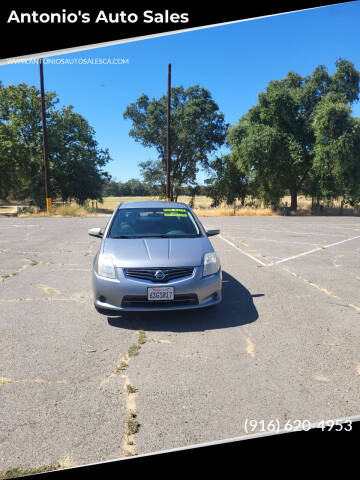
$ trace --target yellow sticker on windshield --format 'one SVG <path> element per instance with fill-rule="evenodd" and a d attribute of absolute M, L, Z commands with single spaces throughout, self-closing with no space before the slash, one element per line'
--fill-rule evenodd
<path fill-rule="evenodd" d="M 164 213 L 164 217 L 168 217 L 172 216 L 179 217 L 187 217 L 187 214 L 185 213 L 186 214 L 175 212 L 171 213 Z"/>
<path fill-rule="evenodd" d="M 166 210 L 166 212 L 169 211 L 174 212 L 172 211 L 186 212 L 186 209 L 180 208 L 165 208 L 163 209 L 165 213 Z"/>
<path fill-rule="evenodd" d="M 164 216 L 170 216 L 183 217 L 187 217 L 186 209 L 178 208 L 165 208 L 163 209 L 164 213 Z"/>

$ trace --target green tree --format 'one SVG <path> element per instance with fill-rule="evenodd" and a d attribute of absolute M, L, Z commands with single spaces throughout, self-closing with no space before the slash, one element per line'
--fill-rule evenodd
<path fill-rule="evenodd" d="M 165 199 L 166 172 L 165 171 L 164 162 L 160 160 L 147 160 L 139 163 L 140 173 L 142 177 L 147 188 L 151 195 L 158 196 Z M 177 192 L 178 194 L 181 187 L 174 187 L 174 175 L 171 175 L 172 190 Z"/>
<path fill-rule="evenodd" d="M 14 132 L 7 125 L 0 123 L 0 199 L 6 200 L 9 196 L 12 189 L 19 189 L 21 184 L 20 179 L 14 170 L 15 165 L 13 161 L 16 151 L 15 147 L 16 143 L 16 138 L 14 138 Z"/>
<path fill-rule="evenodd" d="M 297 211 L 297 195 L 309 184 L 309 179 L 314 173 L 314 161 L 318 151 L 319 140 L 314 130 L 315 117 L 319 113 L 318 106 L 325 98 L 327 102 L 341 103 L 347 107 L 359 97 L 359 73 L 350 61 L 339 59 L 336 63 L 336 72 L 330 76 L 324 65 L 317 67 L 310 76 L 303 77 L 291 71 L 284 79 L 270 82 L 265 92 L 259 94 L 257 105 L 250 109 L 229 132 L 227 139 L 232 148 L 232 157 L 242 172 L 254 175 L 259 187 L 259 194 L 267 204 L 277 205 L 282 195 L 289 192 L 291 196 L 291 209 Z"/>
<path fill-rule="evenodd" d="M 127 196 L 145 196 L 150 194 L 149 189 L 144 183 L 137 179 L 131 178 L 133 179 L 131 179 L 124 183 L 120 184 L 120 195 Z"/>
<path fill-rule="evenodd" d="M 350 106 L 345 103 L 343 98 L 336 97 L 334 98 L 324 98 L 318 106 L 313 124 L 316 139 L 315 148 L 314 170 L 318 176 L 322 195 L 329 199 L 341 198 L 341 203 L 340 214 L 345 203 L 354 205 L 360 201 L 360 118 L 352 117 Z"/>
<path fill-rule="evenodd" d="M 119 189 L 119 187 L 120 183 L 118 182 L 109 175 L 109 177 L 104 181 L 103 190 L 103 196 L 107 197 L 108 196 L 120 196 Z"/>
<path fill-rule="evenodd" d="M 171 153 L 171 198 L 176 199 L 182 185 L 195 185 L 199 166 L 209 167 L 209 154 L 222 145 L 225 138 L 227 126 L 223 116 L 208 90 L 197 85 L 188 88 L 178 87 L 171 89 L 171 133 L 170 137 Z M 140 165 L 144 180 L 155 191 L 160 190 L 165 191 L 165 175 L 167 135 L 166 124 L 167 96 L 151 100 L 144 94 L 136 102 L 129 105 L 124 114 L 124 118 L 132 120 L 132 126 L 129 135 L 146 147 L 154 147 L 158 154 L 158 160 L 143 162 Z"/>
<path fill-rule="evenodd" d="M 38 90 L 23 83 L 18 85 L 0 86 L 0 168 L 2 173 L 1 190 L 2 195 L 6 197 L 10 195 L 15 196 L 20 199 L 27 197 L 33 197 L 33 193 L 38 190 L 40 179 L 44 183 L 42 160 L 41 102 Z M 54 92 L 46 92 L 45 102 L 48 115 L 50 115 L 58 101 Z"/>
<path fill-rule="evenodd" d="M 49 119 L 48 132 L 48 141 L 49 157 L 51 168 L 52 185 L 53 189 L 64 201 L 74 199 L 81 205 L 88 199 L 95 200 L 102 200 L 103 185 L 108 175 L 103 169 L 110 160 L 108 149 L 100 149 L 95 138 L 95 131 L 88 123 L 86 119 L 79 114 L 74 112 L 72 106 L 68 106 L 54 112 Z"/>
<path fill-rule="evenodd" d="M 44 173 L 42 147 L 43 136 L 42 132 L 40 91 L 36 88 L 23 83 L 18 85 L 0 86 L 0 195 L 5 198 L 10 196 L 19 200 L 32 198 L 39 205 L 43 205 L 45 197 L 44 184 Z M 46 114 L 48 130 L 48 144 L 50 171 L 51 197 L 60 196 L 63 200 L 74 199 L 83 204 L 86 199 L 100 199 L 104 181 L 107 175 L 103 168 L 110 159 L 108 151 L 100 149 L 95 139 L 95 131 L 82 116 L 74 112 L 72 106 L 57 109 L 58 98 L 55 92 L 46 92 L 45 97 Z"/>
<path fill-rule="evenodd" d="M 214 173 L 214 175 L 206 180 L 207 185 L 207 194 L 213 201 L 212 206 L 217 206 L 224 201 L 229 205 L 235 202 L 236 199 L 240 199 L 243 206 L 244 205 L 246 197 L 250 192 L 249 181 L 249 177 L 240 171 L 232 159 L 230 155 L 224 155 L 211 162 L 210 166 Z"/>

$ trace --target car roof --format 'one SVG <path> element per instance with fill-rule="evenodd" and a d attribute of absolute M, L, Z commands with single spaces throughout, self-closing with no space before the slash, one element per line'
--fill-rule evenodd
<path fill-rule="evenodd" d="M 183 203 L 174 202 L 158 201 L 131 201 L 127 202 L 124 202 L 120 204 L 119 203 L 118 209 L 129 208 L 188 208 L 188 205 L 187 205 Z"/>

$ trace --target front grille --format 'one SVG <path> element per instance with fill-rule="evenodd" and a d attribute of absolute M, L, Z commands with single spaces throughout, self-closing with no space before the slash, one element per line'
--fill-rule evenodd
<path fill-rule="evenodd" d="M 174 267 L 172 268 L 149 268 L 145 269 L 131 268 L 124 269 L 125 275 L 128 277 L 141 279 L 151 281 L 155 283 L 167 283 L 168 281 L 184 277 L 191 276 L 193 273 L 194 267 Z M 166 276 L 163 278 L 156 278 L 156 272 L 163 272 Z"/>
<path fill-rule="evenodd" d="M 198 298 L 196 294 L 180 294 L 174 296 L 174 300 L 165 301 L 149 301 L 146 296 L 142 296 L 128 295 L 123 297 L 122 303 L 122 307 L 159 307 L 163 306 L 163 307 L 171 305 L 172 306 L 194 305 L 198 304 Z"/>

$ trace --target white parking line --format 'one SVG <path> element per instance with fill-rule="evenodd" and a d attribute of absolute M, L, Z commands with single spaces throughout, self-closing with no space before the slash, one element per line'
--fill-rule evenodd
<path fill-rule="evenodd" d="M 320 247 L 289 257 L 270 263 L 266 264 L 254 256 L 250 254 L 238 247 L 232 242 L 221 235 L 219 235 L 220 238 L 234 248 L 250 258 L 263 266 L 267 267 L 282 263 L 293 259 L 313 253 L 322 250 L 327 249 L 334 246 L 360 238 L 360 235 L 347 239 L 337 242 Z"/>
<path fill-rule="evenodd" d="M 356 236 L 349 239 L 347 239 L 337 242 L 321 247 L 302 253 L 294 256 L 290 257 L 274 262 L 276 264 L 282 263 L 290 260 L 296 258 L 321 250 L 325 249 L 347 242 L 360 238 L 360 236 Z"/>
<path fill-rule="evenodd" d="M 306 255 L 313 253 L 322 249 L 321 247 L 314 249 L 294 256 L 279 260 L 279 261 L 274 262 L 274 264 L 278 264 L 284 262 Z M 324 248 L 326 247 L 322 247 Z"/>
<path fill-rule="evenodd" d="M 238 247 L 233 243 L 221 235 L 218 235 L 222 240 L 226 242 L 233 247 L 239 251 L 253 260 L 259 263 L 263 266 L 269 266 L 269 265 L 264 263 L 255 257 L 248 253 Z"/>
<path fill-rule="evenodd" d="M 27 224 L 23 223 L 25 224 L 17 224 L 5 225 L 1 225 L 1 229 L 7 229 L 15 227 L 15 228 L 19 228 L 24 227 L 22 228 L 33 227 L 39 227 L 39 225 L 31 224 Z"/>

